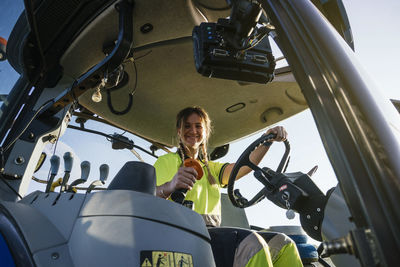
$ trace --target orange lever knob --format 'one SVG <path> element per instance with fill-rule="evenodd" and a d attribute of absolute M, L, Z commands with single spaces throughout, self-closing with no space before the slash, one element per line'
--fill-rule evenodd
<path fill-rule="evenodd" d="M 184 166 L 187 167 L 191 167 L 195 169 L 198 175 L 197 175 L 196 179 L 199 180 L 202 178 L 203 174 L 203 170 L 200 164 L 197 160 L 190 158 L 189 158 L 184 161 Z"/>

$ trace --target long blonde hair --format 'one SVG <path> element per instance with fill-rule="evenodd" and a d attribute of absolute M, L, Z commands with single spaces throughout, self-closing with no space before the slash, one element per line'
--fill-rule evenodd
<path fill-rule="evenodd" d="M 200 147 L 202 158 L 207 169 L 207 178 L 210 184 L 212 185 L 216 184 L 216 180 L 214 176 L 210 172 L 208 157 L 207 152 L 207 145 L 208 139 L 212 131 L 211 120 L 207 112 L 203 108 L 196 106 L 192 107 L 188 107 L 182 110 L 177 114 L 176 119 L 176 125 L 177 133 L 179 132 L 184 133 L 184 125 L 189 116 L 194 113 L 198 115 L 201 119 L 205 129 L 205 136 L 202 143 Z M 177 134 L 179 150 L 179 153 L 182 160 L 182 165 L 185 158 L 186 152 L 186 147 L 181 140 L 181 136 Z"/>

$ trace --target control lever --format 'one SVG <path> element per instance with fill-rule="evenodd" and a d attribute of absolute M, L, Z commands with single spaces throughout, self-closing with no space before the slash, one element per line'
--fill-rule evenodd
<path fill-rule="evenodd" d="M 186 167 L 191 167 L 195 169 L 197 173 L 197 175 L 196 179 L 199 180 L 202 178 L 203 174 L 204 174 L 201 166 L 196 159 L 189 158 L 185 160 L 183 165 Z M 186 196 L 187 190 L 188 189 L 178 189 L 171 194 L 171 199 L 175 202 L 181 204 L 183 204 Z"/>
<path fill-rule="evenodd" d="M 171 199 L 175 202 L 181 204 L 183 204 L 184 200 L 186 196 L 186 194 L 188 190 L 186 189 L 178 189 L 171 194 Z"/>
<path fill-rule="evenodd" d="M 100 169 L 100 180 L 102 183 L 104 185 L 108 177 L 109 173 L 109 165 L 107 164 L 102 164 L 99 169 Z"/>
<path fill-rule="evenodd" d="M 76 192 L 76 190 L 74 187 L 78 185 L 86 182 L 89 176 L 90 170 L 90 162 L 88 161 L 84 161 L 80 164 L 81 168 L 81 178 L 78 179 L 72 182 L 68 187 L 68 192 Z"/>
<path fill-rule="evenodd" d="M 66 189 L 67 184 L 70 177 L 71 169 L 72 171 L 73 160 L 73 156 L 71 152 L 67 152 L 63 155 L 64 163 L 64 170 L 65 172 L 61 185 L 60 193 L 65 191 Z"/>
<path fill-rule="evenodd" d="M 257 170 L 253 172 L 255 173 L 253 174 L 256 179 L 263 184 L 268 191 L 271 192 L 275 189 L 275 187 L 270 181 L 270 179 L 276 174 L 270 169 L 265 167 L 261 170 Z"/>
<path fill-rule="evenodd" d="M 311 177 L 318 169 L 318 165 L 314 166 L 307 174 L 308 175 Z"/>
<path fill-rule="evenodd" d="M 86 192 L 87 193 L 91 193 L 92 190 L 96 187 L 104 185 L 108 177 L 109 171 L 109 166 L 106 164 L 102 164 L 99 169 L 100 169 L 100 180 L 96 180 L 91 183 L 88 188 Z"/>
<path fill-rule="evenodd" d="M 50 159 L 51 168 L 50 173 L 50 177 L 47 183 L 45 191 L 47 193 L 49 193 L 54 179 L 58 172 L 60 163 L 60 159 L 59 156 L 55 155 L 53 155 Z"/>

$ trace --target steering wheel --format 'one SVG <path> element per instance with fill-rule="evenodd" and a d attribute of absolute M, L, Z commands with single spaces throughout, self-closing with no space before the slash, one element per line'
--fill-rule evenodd
<path fill-rule="evenodd" d="M 228 195 L 230 200 L 234 206 L 241 208 L 246 208 L 251 206 L 255 204 L 264 199 L 266 195 L 270 193 L 276 189 L 275 183 L 271 183 L 271 178 L 276 176 L 277 173 L 281 173 L 285 171 L 287 166 L 290 152 L 290 145 L 288 141 L 284 141 L 285 148 L 285 152 L 276 171 L 274 171 L 266 167 L 262 168 L 259 167 L 250 161 L 250 155 L 252 151 L 253 151 L 261 145 L 267 145 L 271 139 L 272 139 L 277 135 L 273 134 L 269 134 L 262 136 L 249 145 L 246 149 L 241 155 L 235 164 L 230 175 L 228 185 Z M 247 166 L 252 169 L 257 180 L 263 184 L 264 188 L 261 190 L 249 201 L 241 195 L 238 189 L 234 190 L 234 186 L 238 172 L 242 166 Z"/>

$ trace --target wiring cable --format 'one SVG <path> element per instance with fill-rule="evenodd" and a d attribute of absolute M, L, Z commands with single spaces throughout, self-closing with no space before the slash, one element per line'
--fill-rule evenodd
<path fill-rule="evenodd" d="M 131 57 L 125 60 L 123 63 L 127 63 L 131 62 L 132 64 L 132 69 L 135 75 L 135 82 L 133 88 L 129 94 L 129 101 L 127 106 L 124 110 L 120 111 L 115 110 L 115 109 L 112 103 L 111 96 L 111 92 L 113 88 L 109 88 L 106 90 L 107 96 L 107 104 L 111 112 L 116 115 L 123 115 L 127 113 L 131 108 L 133 103 L 133 96 L 135 93 L 137 88 L 138 80 L 138 75 L 137 66 L 135 61 L 144 57 L 145 57 L 151 53 L 152 53 L 152 50 L 149 50 L 148 52 L 143 55 L 139 56 L 136 58 Z"/>
<path fill-rule="evenodd" d="M 139 56 L 135 58 L 133 58 L 133 61 L 135 61 L 148 55 L 153 52 L 151 51 L 153 50 L 149 50 L 148 52 L 143 55 Z M 127 60 L 132 61 L 131 57 L 130 59 Z"/>
<path fill-rule="evenodd" d="M 113 114 L 118 115 L 123 115 L 127 113 L 131 109 L 133 102 L 133 94 L 135 93 L 137 85 L 137 68 L 134 60 L 132 57 L 131 61 L 133 64 L 135 76 L 135 84 L 133 89 L 129 94 L 129 101 L 127 106 L 124 110 L 120 111 L 115 110 L 115 109 L 112 104 L 111 95 L 111 89 L 113 88 L 110 88 L 106 90 L 107 94 L 107 103 L 110 110 Z"/>
<path fill-rule="evenodd" d="M 71 125 L 68 125 L 68 129 L 69 128 L 82 131 L 99 135 L 103 136 L 107 138 L 107 140 L 113 139 L 114 140 L 120 141 L 129 145 L 131 145 L 133 144 L 124 142 L 124 141 L 114 137 L 111 135 L 107 134 L 97 131 L 79 127 Z M 138 149 L 156 158 L 158 158 L 159 157 L 137 145 L 133 145 L 134 146 L 133 147 Z"/>

